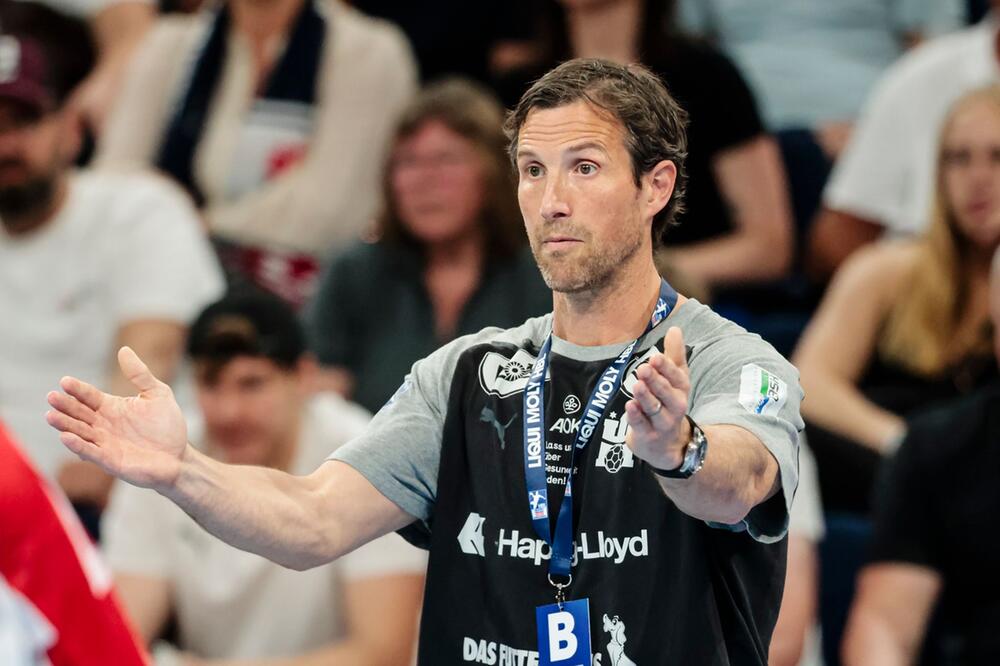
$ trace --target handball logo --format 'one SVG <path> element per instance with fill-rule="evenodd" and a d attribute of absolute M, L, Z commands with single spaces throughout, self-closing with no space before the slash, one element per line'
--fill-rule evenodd
<path fill-rule="evenodd" d="M 580 401 L 576 396 L 571 394 L 566 397 L 563 402 L 563 410 L 566 415 L 572 415 L 579 411 L 582 405 Z"/>
<path fill-rule="evenodd" d="M 537 491 L 529 491 L 529 503 L 533 520 L 548 518 L 547 493 L 544 489 Z"/>
<path fill-rule="evenodd" d="M 610 445 L 604 453 L 603 461 L 598 465 L 605 467 L 609 472 L 614 473 L 618 472 L 622 468 L 624 461 L 624 445 L 619 444 Z"/>
<path fill-rule="evenodd" d="M 628 430 L 628 425 L 625 419 L 615 419 L 616 414 L 612 412 L 604 422 L 602 439 L 595 466 L 606 469 L 611 474 L 619 472 L 623 467 L 634 468 L 634 456 L 631 450 L 624 444 Z"/>

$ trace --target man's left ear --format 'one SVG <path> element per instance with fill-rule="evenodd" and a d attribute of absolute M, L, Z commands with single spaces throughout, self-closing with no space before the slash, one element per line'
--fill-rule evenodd
<path fill-rule="evenodd" d="M 677 167 L 671 160 L 662 160 L 646 173 L 644 177 L 646 193 L 646 201 L 649 208 L 648 213 L 650 217 L 654 216 L 666 206 L 672 195 L 677 176 Z"/>

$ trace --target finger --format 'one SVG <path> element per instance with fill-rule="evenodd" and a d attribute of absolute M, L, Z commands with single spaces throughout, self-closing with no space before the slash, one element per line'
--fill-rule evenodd
<path fill-rule="evenodd" d="M 118 351 L 118 360 L 124 376 L 141 392 L 156 392 L 164 385 L 151 372 L 148 367 L 130 347 L 124 346 Z"/>
<path fill-rule="evenodd" d="M 684 406 L 674 397 L 670 396 L 660 399 L 653 393 L 645 382 L 641 381 L 635 385 L 634 396 L 654 429 L 662 435 L 673 431 L 676 427 L 678 419 L 683 416 Z"/>
<path fill-rule="evenodd" d="M 106 462 L 107 452 L 100 447 L 92 443 L 81 438 L 76 434 L 69 432 L 63 432 L 58 436 L 64 446 L 82 459 L 88 461 L 93 462 L 106 469 Z"/>
<path fill-rule="evenodd" d="M 95 443 L 96 434 L 92 426 L 69 416 L 59 411 L 54 410 L 50 410 L 46 412 L 45 418 L 49 425 L 62 432 L 68 432 L 76 435 L 89 442 Z"/>
<path fill-rule="evenodd" d="M 60 381 L 60 387 L 68 394 L 72 396 L 95 412 L 99 410 L 103 402 L 105 394 L 101 391 L 92 385 L 72 377 L 63 377 Z"/>
<path fill-rule="evenodd" d="M 683 334 L 679 327 L 674 326 L 669 329 L 664 339 L 664 354 L 680 368 L 686 369 L 687 365 Z"/>
<path fill-rule="evenodd" d="M 685 386 L 678 386 L 654 368 L 649 368 L 646 372 L 636 373 L 656 399 L 665 404 L 668 409 L 675 412 L 685 412 L 687 408 L 686 399 L 688 392 Z M 675 381 L 681 384 L 687 383 L 685 379 L 682 377 Z M 666 362 L 672 366 L 671 362 Z"/>
<path fill-rule="evenodd" d="M 628 401 L 625 406 L 626 412 L 626 418 L 631 429 L 630 433 L 633 437 L 639 437 L 649 439 L 655 435 L 655 429 L 637 401 L 633 399 Z"/>
<path fill-rule="evenodd" d="M 47 398 L 48 404 L 57 410 L 89 425 L 93 425 L 97 417 L 95 412 L 75 398 L 64 393 L 53 391 L 48 393 Z"/>
<path fill-rule="evenodd" d="M 670 385 L 679 390 L 686 392 L 690 390 L 690 382 L 689 373 L 685 367 L 679 367 L 675 363 L 662 353 L 657 353 L 652 356 L 647 364 L 655 374 L 662 375 Z"/>
<path fill-rule="evenodd" d="M 89 460 L 93 449 L 99 449 L 96 445 L 83 439 L 74 433 L 66 432 L 60 432 L 59 437 L 60 441 L 71 451 L 75 454 Z"/>

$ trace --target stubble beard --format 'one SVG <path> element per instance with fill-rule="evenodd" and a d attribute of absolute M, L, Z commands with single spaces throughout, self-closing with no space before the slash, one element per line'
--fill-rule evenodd
<path fill-rule="evenodd" d="M 638 229 L 635 233 L 622 237 L 620 241 L 606 251 L 602 248 L 590 245 L 590 240 L 586 241 L 591 250 L 575 261 L 565 257 L 557 258 L 544 256 L 540 241 L 532 239 L 531 248 L 543 279 L 552 291 L 565 294 L 598 293 L 613 283 L 616 277 L 642 247 L 643 241 L 642 232 Z"/>

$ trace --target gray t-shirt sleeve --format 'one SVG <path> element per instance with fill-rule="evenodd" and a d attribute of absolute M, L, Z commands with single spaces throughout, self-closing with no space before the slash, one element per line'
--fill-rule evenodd
<path fill-rule="evenodd" d="M 720 328 L 720 335 L 708 336 L 692 348 L 689 357 L 692 385 L 690 400 L 690 416 L 700 425 L 733 425 L 741 427 L 755 435 L 775 458 L 780 470 L 781 492 L 753 509 L 741 524 L 727 528 L 745 530 L 756 540 L 769 543 L 779 540 L 786 535 L 792 501 L 798 482 L 798 434 L 804 426 L 799 409 L 803 395 L 797 370 L 757 335 L 749 334 L 726 321 Z"/>
<path fill-rule="evenodd" d="M 395 394 L 375 416 L 364 434 L 347 443 L 331 455 L 328 459 L 342 461 L 354 467 L 385 496 L 406 512 L 425 522 L 429 519 L 436 499 L 444 423 L 453 376 L 460 356 L 468 348 L 496 333 L 501 329 L 486 329 L 478 333 L 458 338 L 415 364 Z"/>

